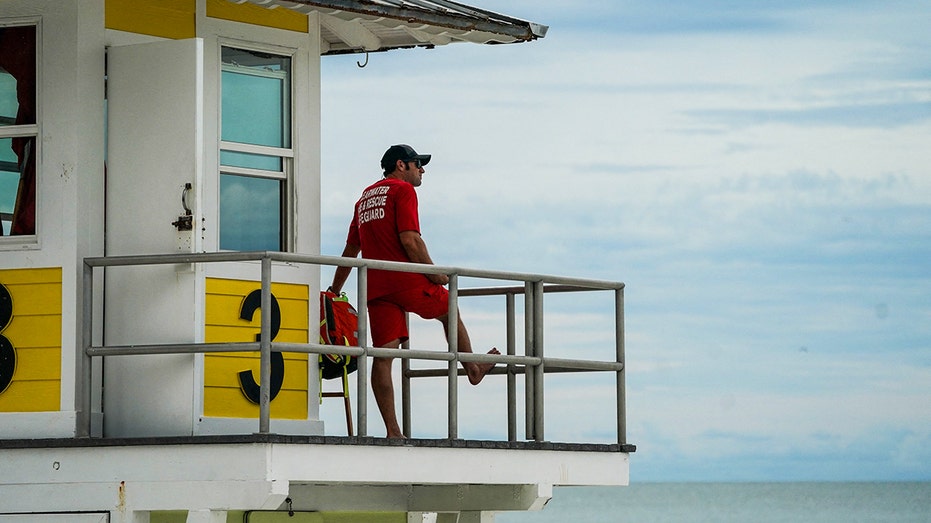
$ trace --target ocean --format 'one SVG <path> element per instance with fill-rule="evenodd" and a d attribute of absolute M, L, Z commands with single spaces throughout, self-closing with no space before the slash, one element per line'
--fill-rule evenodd
<path fill-rule="evenodd" d="M 503 512 L 496 514 L 495 523 L 707 523 L 849 523 L 864 522 L 931 523 L 931 482 L 816 482 L 790 483 L 636 483 L 626 487 L 555 487 L 553 498 L 542 511 L 521 513 Z"/>

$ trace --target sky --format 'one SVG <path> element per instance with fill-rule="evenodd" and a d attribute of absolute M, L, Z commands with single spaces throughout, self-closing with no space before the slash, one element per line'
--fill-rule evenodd
<path fill-rule="evenodd" d="M 373 54 L 363 69 L 355 63 L 365 56 L 325 57 L 323 67 L 323 160 L 322 253 L 340 253 L 353 204 L 365 186 L 380 178 L 379 159 L 389 144 L 404 143 L 433 156 L 418 190 L 423 236 L 436 264 L 625 282 L 628 438 L 638 449 L 631 456 L 631 481 L 931 480 L 931 30 L 931 3 L 906 1 L 622 1 L 558 2 L 473 0 L 470 4 L 550 26 L 546 38 L 527 44 L 496 46 L 465 44 Z M 547 376 L 546 438 L 555 441 L 613 441 L 613 380 L 610 375 Z M 546 297 L 547 355 L 609 358 L 613 353 L 612 296 Z M 460 436 L 501 437 L 504 412 L 504 379 L 493 377 L 476 388 L 461 388 Z M 438 379 L 414 385 L 414 437 L 442 437 L 445 430 L 444 384 Z M 503 303 L 486 299 L 462 303 L 462 314 L 477 349 L 502 344 Z M 440 325 L 417 320 L 412 326 L 414 348 L 444 347 Z M 380 435 L 381 424 L 373 417 L 368 432 Z"/>

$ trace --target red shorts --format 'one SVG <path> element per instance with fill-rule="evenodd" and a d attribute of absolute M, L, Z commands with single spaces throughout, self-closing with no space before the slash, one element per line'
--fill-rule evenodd
<path fill-rule="evenodd" d="M 406 341 L 409 337 L 405 315 L 405 312 L 414 313 L 425 319 L 435 319 L 448 313 L 448 304 L 449 294 L 445 287 L 426 280 L 423 286 L 380 297 L 368 302 L 368 314 L 374 347 L 381 347 L 394 340 Z"/>

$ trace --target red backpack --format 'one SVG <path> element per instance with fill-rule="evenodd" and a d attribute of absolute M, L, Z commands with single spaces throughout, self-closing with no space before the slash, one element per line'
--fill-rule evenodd
<path fill-rule="evenodd" d="M 332 292 L 326 291 L 320 291 L 320 343 L 330 345 L 355 346 L 359 345 L 357 334 L 358 326 L 358 314 L 344 293 L 339 296 Z M 323 379 L 331 379 L 344 376 L 357 370 L 357 357 L 338 354 L 323 354 L 320 359 L 321 375 Z"/>

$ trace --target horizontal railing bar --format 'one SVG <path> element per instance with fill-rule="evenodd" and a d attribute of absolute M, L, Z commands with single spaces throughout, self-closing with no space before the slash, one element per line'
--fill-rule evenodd
<path fill-rule="evenodd" d="M 494 354 L 466 353 L 457 353 L 458 360 L 464 362 L 488 363 L 534 366 L 541 364 L 541 358 L 537 357 L 518 355 Z"/>
<path fill-rule="evenodd" d="M 404 372 L 404 376 L 413 378 L 430 377 L 448 377 L 448 369 L 444 368 L 438 368 L 436 369 L 410 369 Z M 505 367 L 496 367 L 487 373 L 490 374 L 506 374 L 509 370 Z M 467 376 L 465 369 L 459 368 L 457 372 L 457 376 Z M 524 367 L 520 367 L 521 372 L 517 373 L 523 374 Z"/>
<path fill-rule="evenodd" d="M 265 257 L 266 252 L 217 252 L 213 253 L 191 253 L 123 256 L 91 257 L 84 259 L 85 264 L 91 267 L 101 267 L 147 265 L 226 262 L 247 261 L 258 261 Z"/>
<path fill-rule="evenodd" d="M 618 282 L 526 273 L 459 268 L 457 267 L 433 265 L 320 255 L 311 255 L 270 251 L 243 252 L 191 253 L 147 255 L 95 257 L 85 258 L 85 263 L 92 267 L 200 263 L 212 263 L 246 261 L 257 261 L 268 257 L 272 261 L 329 265 L 374 269 L 427 274 L 456 274 L 462 277 L 502 280 L 540 282 L 586 288 L 590 290 L 597 289 L 610 290 L 624 288 L 624 283 Z"/>
<path fill-rule="evenodd" d="M 103 346 L 92 346 L 87 348 L 86 355 L 91 356 L 151 355 L 180 354 L 210 353 L 215 352 L 259 352 L 259 342 L 244 342 L 242 343 L 213 343 L 191 344 L 147 344 Z"/>
<path fill-rule="evenodd" d="M 513 294 L 522 296 L 525 292 L 525 286 L 513 286 L 511 287 L 482 287 L 462 289 L 459 291 L 460 296 L 468 296 L 472 297 L 481 296 L 492 296 Z M 601 287 L 587 287 L 575 285 L 550 284 L 544 286 L 544 293 L 577 292 L 607 290 Z"/>
<path fill-rule="evenodd" d="M 571 371 L 578 370 L 605 371 L 618 371 L 623 370 L 625 364 L 617 362 L 605 362 L 589 360 L 566 359 L 556 358 L 550 358 L 546 357 L 544 361 L 545 370 L 553 369 Z"/>
<path fill-rule="evenodd" d="M 448 370 L 444 368 L 437 368 L 435 369 L 411 369 L 405 372 L 404 375 L 411 378 L 438 377 L 447 377 Z M 580 368 L 550 367 L 544 366 L 544 374 L 604 372 L 608 371 L 604 369 L 584 369 Z M 514 366 L 510 367 L 504 366 L 499 366 L 492 369 L 487 373 L 496 375 L 505 374 L 525 375 L 531 366 Z M 458 369 L 458 376 L 467 376 L 465 369 Z"/>
<path fill-rule="evenodd" d="M 368 353 L 370 356 L 377 357 L 415 359 L 432 360 L 437 361 L 450 361 L 455 359 L 456 355 L 448 352 L 443 352 L 423 350 L 418 350 L 406 349 L 402 350 L 387 348 L 369 348 Z"/>
<path fill-rule="evenodd" d="M 545 372 L 604 371 L 616 372 L 624 369 L 624 363 L 554 358 L 542 358 Z M 502 363 L 502 359 L 506 360 L 505 365 L 513 365 L 531 367 L 539 365 L 542 359 L 537 357 L 495 355 L 460 353 L 457 360 L 467 362 L 487 362 Z"/>
<path fill-rule="evenodd" d="M 100 346 L 90 346 L 86 352 L 88 356 L 154 355 L 207 353 L 226 352 L 260 352 L 260 346 L 259 342 L 231 342 L 227 343 L 199 343 L 177 344 L 151 344 Z M 366 353 L 364 348 L 349 346 L 338 346 L 315 344 L 307 344 L 272 342 L 271 347 L 272 352 L 312 353 L 319 354 L 338 354 L 354 356 L 360 356 Z"/>
<path fill-rule="evenodd" d="M 370 269 L 376 269 L 418 273 L 423 274 L 456 274 L 462 277 L 519 281 L 541 281 L 545 283 L 554 283 L 603 289 L 617 289 L 625 287 L 623 283 L 611 281 L 585 279 L 548 275 L 490 270 L 469 269 L 457 267 L 436 265 L 427 265 L 414 263 L 385 261 L 359 258 L 349 258 L 334 256 L 310 255 L 291 253 L 271 252 L 267 254 L 274 260 L 301 263 L 317 263 L 331 265 L 358 267 L 366 266 Z"/>
<path fill-rule="evenodd" d="M 287 352 L 300 353 L 323 354 L 336 354 L 350 356 L 361 356 L 365 354 L 365 349 L 357 346 L 325 345 L 321 344 L 307 343 L 304 344 L 300 343 L 272 342 L 271 347 L 272 352 Z"/>
<path fill-rule="evenodd" d="M 90 346 L 86 352 L 88 356 L 153 355 L 228 352 L 258 352 L 259 346 L 258 342 L 233 342 L 227 343 L 173 344 L 150 344 L 103 346 Z M 424 350 L 402 350 L 387 348 L 367 348 L 368 355 L 376 357 L 442 361 L 458 360 L 464 362 L 491 363 L 511 365 L 537 366 L 542 360 L 537 357 L 497 354 L 454 353 Z M 361 356 L 367 352 L 363 347 L 272 342 L 271 352 L 288 352 Z M 623 369 L 623 363 L 573 359 L 545 358 L 546 369 L 555 371 L 568 370 L 618 371 Z"/>

